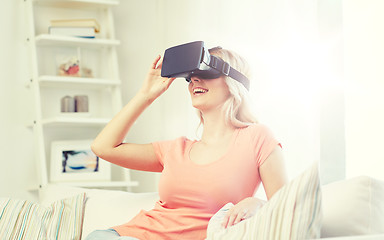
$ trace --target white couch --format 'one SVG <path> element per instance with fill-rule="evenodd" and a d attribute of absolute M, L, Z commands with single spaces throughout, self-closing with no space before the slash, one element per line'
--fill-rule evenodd
<path fill-rule="evenodd" d="M 359 177 L 322 186 L 318 179 L 318 172 L 315 165 L 293 180 L 278 192 L 253 218 L 238 224 L 228 234 L 225 230 L 220 230 L 220 218 L 214 217 L 210 223 L 208 229 L 208 239 L 236 239 L 240 236 L 248 236 L 255 234 L 263 239 L 281 239 L 283 235 L 288 239 L 299 239 L 312 238 L 321 235 L 322 239 L 335 240 L 351 240 L 384 239 L 384 182 L 368 177 Z M 158 193 L 131 193 L 120 191 L 76 188 L 60 185 L 49 185 L 40 190 L 40 202 L 36 203 L 24 200 L 0 197 L 0 239 L 32 239 L 36 240 L 57 239 L 80 239 L 96 229 L 104 229 L 127 222 L 142 209 L 148 210 L 153 207 L 158 198 Z M 221 216 L 220 211 L 214 216 Z"/>
<path fill-rule="evenodd" d="M 321 187 L 322 195 L 322 203 L 323 221 L 321 233 L 321 238 L 342 240 L 347 239 L 359 240 L 374 239 L 372 240 L 384 239 L 384 182 L 368 177 L 359 177 L 329 184 Z M 127 222 L 130 219 L 142 209 L 150 210 L 158 198 L 157 193 L 131 193 L 122 191 L 89 189 L 76 188 L 56 185 L 52 185 L 43 189 L 40 193 L 41 204 L 47 205 L 56 200 L 86 191 L 88 199 L 86 205 L 83 226 L 82 236 L 85 236 L 95 229 L 105 229 L 109 227 Z"/>
<path fill-rule="evenodd" d="M 384 182 L 367 176 L 361 176 L 350 179 L 329 184 L 322 187 L 322 202 L 323 220 L 321 234 L 322 238 L 334 239 L 333 237 L 340 237 L 335 239 L 354 239 L 358 240 L 367 239 L 384 239 Z"/>

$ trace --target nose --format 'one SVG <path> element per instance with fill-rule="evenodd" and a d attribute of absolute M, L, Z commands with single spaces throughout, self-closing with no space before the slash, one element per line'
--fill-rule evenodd
<path fill-rule="evenodd" d="M 190 78 L 192 82 L 199 82 L 202 80 L 196 76 L 193 76 Z"/>
<path fill-rule="evenodd" d="M 187 77 L 186 80 L 188 83 L 195 82 L 200 82 L 201 80 L 195 76 L 191 76 L 193 77 Z"/>

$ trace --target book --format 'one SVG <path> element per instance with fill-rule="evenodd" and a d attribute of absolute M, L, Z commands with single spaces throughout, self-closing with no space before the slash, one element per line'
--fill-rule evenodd
<path fill-rule="evenodd" d="M 51 20 L 50 23 L 51 23 L 50 26 L 53 27 L 93 27 L 96 33 L 100 31 L 100 26 L 96 19 L 61 19 L 59 20 Z"/>
<path fill-rule="evenodd" d="M 56 27 L 50 26 L 49 29 L 49 34 L 56 35 L 65 36 L 69 36 L 87 38 L 95 38 L 95 28 L 91 27 Z"/>

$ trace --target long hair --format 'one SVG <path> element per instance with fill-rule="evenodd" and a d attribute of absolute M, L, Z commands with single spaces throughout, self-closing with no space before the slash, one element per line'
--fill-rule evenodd
<path fill-rule="evenodd" d="M 223 108 L 225 112 L 225 116 L 227 124 L 231 125 L 237 128 L 242 128 L 258 122 L 256 118 L 253 114 L 250 107 L 251 99 L 248 90 L 239 82 L 227 76 L 225 80 L 227 85 L 229 89 L 230 95 L 223 105 Z M 210 54 L 220 58 L 229 64 L 233 68 L 240 72 L 244 75 L 249 79 L 251 78 L 250 68 L 248 64 L 245 59 L 235 52 L 230 50 L 224 49 L 220 47 L 216 47 L 209 50 Z M 198 112 L 200 119 L 200 125 L 205 123 L 201 111 Z"/>

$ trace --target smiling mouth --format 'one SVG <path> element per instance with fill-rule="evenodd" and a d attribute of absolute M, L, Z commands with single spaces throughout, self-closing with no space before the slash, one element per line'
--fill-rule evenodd
<path fill-rule="evenodd" d="M 197 88 L 193 89 L 193 94 L 196 95 L 200 95 L 208 92 L 208 89 L 200 88 Z"/>

